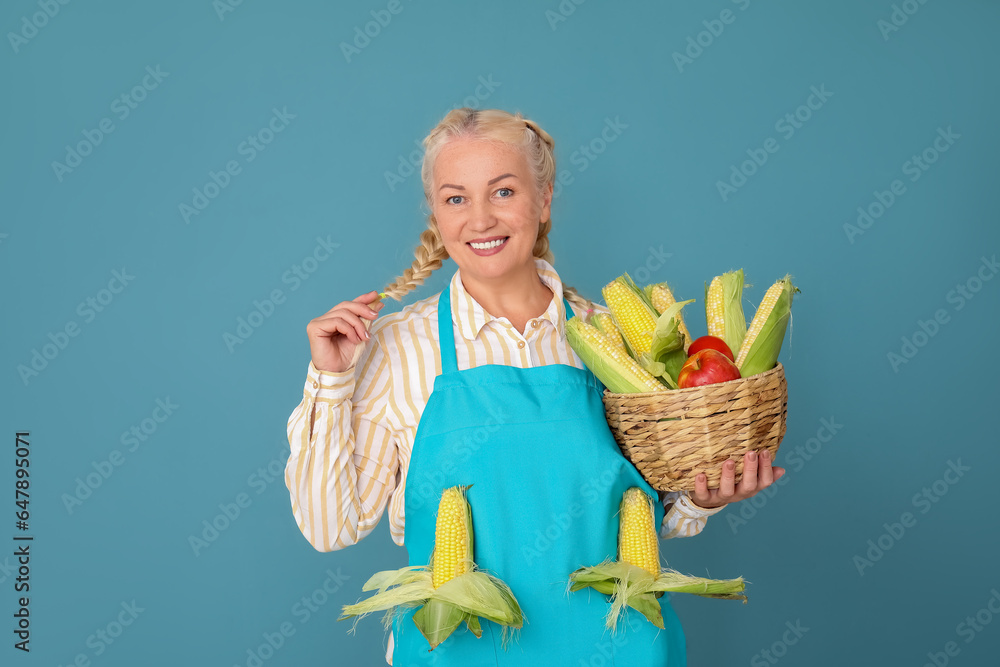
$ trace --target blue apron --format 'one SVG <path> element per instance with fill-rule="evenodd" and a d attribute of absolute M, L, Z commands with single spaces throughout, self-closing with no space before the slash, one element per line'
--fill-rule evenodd
<path fill-rule="evenodd" d="M 602 400 L 603 386 L 590 371 L 559 363 L 527 369 L 501 365 L 484 365 L 461 371 L 457 367 L 449 293 L 446 289 L 439 298 L 439 336 L 442 368 L 419 423 L 407 472 L 404 540 L 411 565 L 427 565 L 433 550 L 437 505 L 443 488 L 471 484 L 467 492 L 474 529 L 474 558 L 478 566 L 507 582 L 521 606 L 525 624 L 505 651 L 501 644 L 501 627 L 483 618 L 481 639 L 463 624 L 433 651 L 412 621 L 413 608 L 394 618 L 393 667 L 509 665 L 540 666 L 614 665 L 634 667 L 682 667 L 687 664 L 684 633 L 666 595 L 659 599 L 666 629 L 661 631 L 631 607 L 619 620 L 618 632 L 614 637 L 604 624 L 609 598 L 589 588 L 567 594 L 568 577 L 576 569 L 617 557 L 618 506 L 624 490 L 637 485 L 656 499 L 656 493 L 621 453 L 606 422 Z M 654 502 L 656 527 L 662 522 L 664 508 Z M 567 318 L 574 314 L 566 301 Z"/>

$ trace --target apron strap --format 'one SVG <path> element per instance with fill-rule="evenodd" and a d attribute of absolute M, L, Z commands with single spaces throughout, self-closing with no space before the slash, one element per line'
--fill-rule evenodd
<path fill-rule="evenodd" d="M 454 327 L 451 315 L 450 294 L 450 289 L 442 291 L 439 297 L 438 311 L 440 351 L 442 370 L 442 374 L 457 372 L 457 362 L 454 341 Z"/>
<path fill-rule="evenodd" d="M 439 294 L 438 309 L 439 337 L 442 374 L 457 372 L 457 360 L 454 339 L 454 325 L 451 314 L 450 290 L 444 290 Z M 575 315 L 568 301 L 564 296 L 564 303 L 567 321 Z"/>

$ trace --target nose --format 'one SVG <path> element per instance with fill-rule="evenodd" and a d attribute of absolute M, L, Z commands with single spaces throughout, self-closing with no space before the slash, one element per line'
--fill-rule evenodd
<path fill-rule="evenodd" d="M 468 222 L 469 226 L 475 230 L 487 230 L 496 225 L 496 218 L 492 203 L 487 199 L 480 199 L 474 201 L 470 209 L 470 218 Z"/>

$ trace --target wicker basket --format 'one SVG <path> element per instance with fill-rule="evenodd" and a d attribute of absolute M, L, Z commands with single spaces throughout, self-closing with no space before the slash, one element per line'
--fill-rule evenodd
<path fill-rule="evenodd" d="M 743 454 L 750 449 L 769 450 L 773 459 L 786 430 L 787 408 L 787 384 L 781 363 L 769 371 L 746 378 L 705 386 L 661 392 L 618 394 L 605 390 L 603 397 L 607 421 L 622 451 L 654 489 L 661 491 L 693 490 L 695 477 L 700 473 L 706 473 L 709 488 L 718 487 L 722 463 L 731 457 L 736 463 L 736 480 L 742 476 Z"/>

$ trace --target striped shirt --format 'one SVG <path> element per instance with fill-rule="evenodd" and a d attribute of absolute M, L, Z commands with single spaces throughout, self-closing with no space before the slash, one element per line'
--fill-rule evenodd
<path fill-rule="evenodd" d="M 302 533 L 318 551 L 334 551 L 359 542 L 375 528 L 388 505 L 390 534 L 395 543 L 403 545 L 405 512 L 404 493 L 412 447 L 420 419 L 440 370 L 437 294 L 375 319 L 365 348 L 355 367 L 343 372 L 318 371 L 310 360 L 302 401 L 293 411 L 286 425 L 291 452 L 284 472 L 294 516 Z M 505 318 L 492 317 L 464 288 L 458 270 L 450 282 L 448 296 L 458 333 L 455 337 L 458 370 L 491 364 L 530 368 L 559 363 L 586 368 L 564 337 L 566 317 L 562 284 L 551 263 L 535 258 L 539 278 L 554 294 L 546 311 L 526 324 L 523 335 Z M 696 535 L 720 508 L 705 510 L 692 504 L 686 493 L 660 492 L 666 511 L 660 530 L 661 538 Z M 585 312 L 573 306 L 575 315 L 585 316 Z"/>

